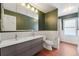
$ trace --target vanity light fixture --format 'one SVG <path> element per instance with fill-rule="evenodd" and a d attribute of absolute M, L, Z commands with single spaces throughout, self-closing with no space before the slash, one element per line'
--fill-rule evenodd
<path fill-rule="evenodd" d="M 38 10 L 36 8 L 35 12 L 38 13 Z"/>
<path fill-rule="evenodd" d="M 35 8 L 33 7 L 30 9 L 33 11 L 35 11 Z"/>
<path fill-rule="evenodd" d="M 30 4 L 27 4 L 26 6 L 27 8 L 31 8 Z"/>
<path fill-rule="evenodd" d="M 31 10 L 36 13 L 38 13 L 38 10 L 29 4 L 27 3 L 21 3 L 21 5 Z"/>
<path fill-rule="evenodd" d="M 38 13 L 38 10 L 29 4 L 26 5 L 27 7 L 28 8 L 35 12 L 36 13 Z"/>
<path fill-rule="evenodd" d="M 22 6 L 26 6 L 26 4 L 24 3 L 21 4 Z"/>

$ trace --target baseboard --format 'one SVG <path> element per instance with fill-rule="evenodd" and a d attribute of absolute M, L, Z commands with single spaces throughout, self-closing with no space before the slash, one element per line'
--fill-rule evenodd
<path fill-rule="evenodd" d="M 65 43 L 77 46 L 79 45 L 72 43 L 64 41 L 60 41 L 61 43 Z"/>

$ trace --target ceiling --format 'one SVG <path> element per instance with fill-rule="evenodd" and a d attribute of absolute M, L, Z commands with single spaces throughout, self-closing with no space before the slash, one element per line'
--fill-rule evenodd
<path fill-rule="evenodd" d="M 77 12 L 78 12 L 79 3 L 51 3 L 53 4 L 49 4 L 58 8 L 58 16 L 61 16 L 74 13 Z"/>
<path fill-rule="evenodd" d="M 50 3 L 31 3 L 32 7 L 33 6 L 39 10 L 45 13 L 46 13 L 55 9 L 57 8 L 55 7 L 54 6 L 49 4 Z"/>
<path fill-rule="evenodd" d="M 31 3 L 31 5 L 32 5 L 41 11 L 45 13 L 50 12 L 48 11 L 56 10 L 54 9 L 58 8 L 58 16 L 61 16 L 69 14 L 74 13 L 78 11 L 79 3 Z"/>

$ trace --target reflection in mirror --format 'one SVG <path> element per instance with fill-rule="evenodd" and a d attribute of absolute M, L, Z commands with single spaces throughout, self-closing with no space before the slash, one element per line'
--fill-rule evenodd
<path fill-rule="evenodd" d="M 34 31 L 37 31 L 38 30 L 38 14 L 36 13 L 35 15 L 34 12 L 30 10 L 31 11 L 27 10 L 28 9 L 20 5 L 18 5 L 17 7 L 16 4 L 11 3 L 11 5 L 7 3 L 5 4 L 5 3 L 3 5 L 5 7 L 3 8 L 3 12 L 4 14 L 3 14 L 3 22 L 2 23 L 3 23 L 3 30 L 2 31 L 31 31 L 34 30 Z M 11 6 L 14 6 L 15 7 L 16 6 L 15 10 L 14 9 L 11 9 Z M 21 9 L 18 9 L 19 7 L 22 8 L 22 10 Z M 28 14 L 28 12 L 31 12 Z M 24 11 L 26 11 L 26 13 Z M 6 7 L 8 7 L 6 8 Z M 24 9 L 26 9 L 24 10 Z M 35 16 L 33 17 L 33 16 Z M 7 9 L 8 8 L 8 9 Z M 24 13 L 25 13 L 25 14 Z M 31 15 L 31 16 L 30 15 Z"/>

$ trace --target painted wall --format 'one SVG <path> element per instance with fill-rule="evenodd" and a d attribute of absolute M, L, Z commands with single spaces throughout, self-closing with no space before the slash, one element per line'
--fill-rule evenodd
<path fill-rule="evenodd" d="M 58 20 L 57 22 L 58 16 L 58 10 L 57 9 L 52 11 L 51 11 L 47 13 L 39 12 L 39 30 L 49 30 L 47 31 L 51 30 L 54 31 L 52 30 L 57 30 L 57 24 Z"/>
<path fill-rule="evenodd" d="M 58 18 L 58 10 L 56 10 L 58 9 L 54 10 L 45 14 L 45 30 L 57 30 L 57 24 L 58 20 L 57 22 Z"/>
<path fill-rule="evenodd" d="M 39 19 L 38 17 L 39 21 L 39 30 L 45 30 L 45 13 L 44 13 L 40 11 L 39 12 Z"/>

